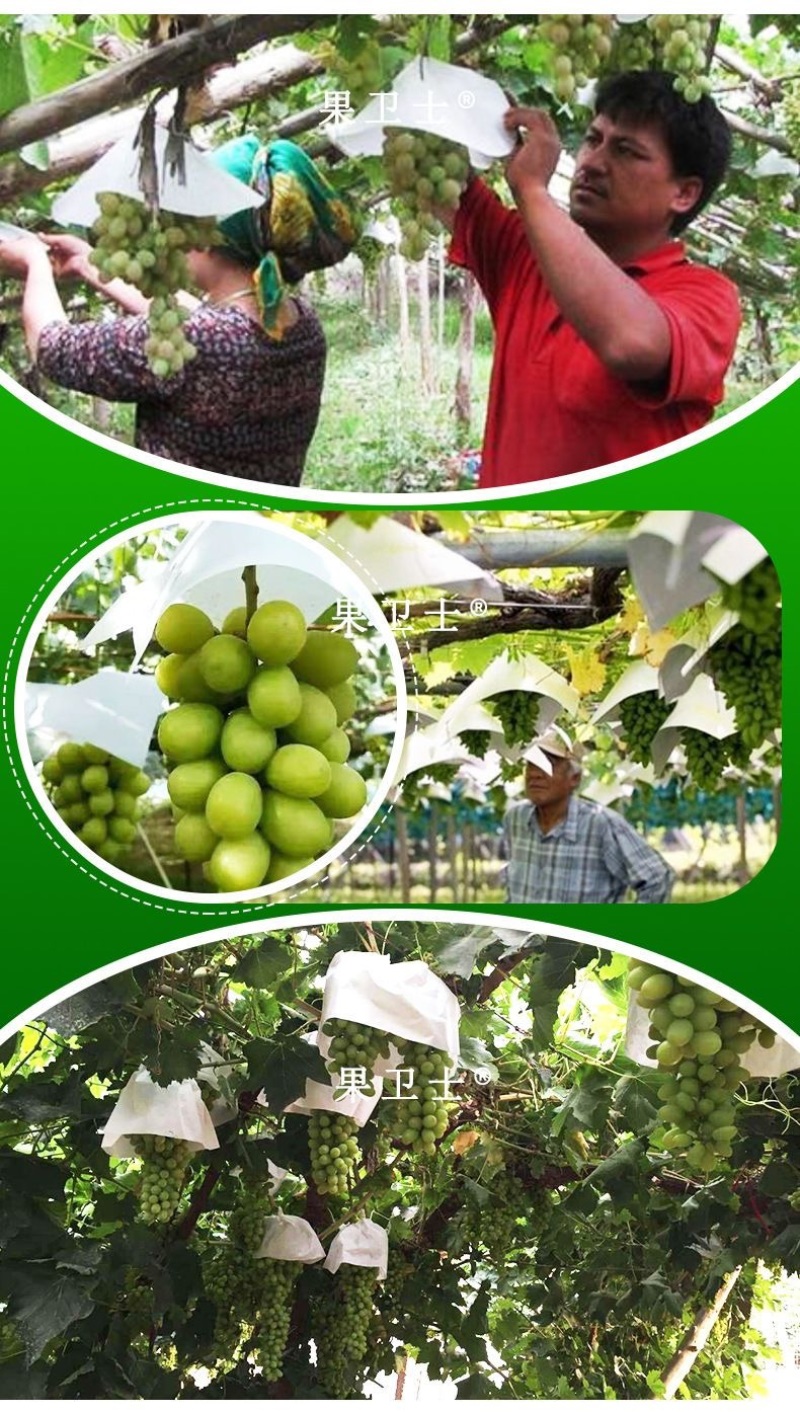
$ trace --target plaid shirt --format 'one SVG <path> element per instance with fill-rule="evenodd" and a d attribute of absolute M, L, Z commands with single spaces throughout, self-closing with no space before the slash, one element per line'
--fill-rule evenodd
<path fill-rule="evenodd" d="M 523 801 L 512 806 L 504 820 L 508 902 L 513 903 L 615 903 L 623 901 L 628 890 L 633 889 L 639 902 L 665 902 L 669 898 L 674 876 L 672 870 L 621 815 L 612 810 L 572 795 L 564 818 L 547 834 L 541 833 L 534 805 Z"/>

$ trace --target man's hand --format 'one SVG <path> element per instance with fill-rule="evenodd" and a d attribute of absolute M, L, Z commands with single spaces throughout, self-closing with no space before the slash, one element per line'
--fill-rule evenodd
<path fill-rule="evenodd" d="M 45 234 L 41 238 L 48 248 L 54 274 L 58 278 L 86 279 L 92 266 L 92 248 L 89 243 L 75 236 L 57 233 L 59 234 Z M 96 273 L 92 268 L 90 273 Z"/>
<path fill-rule="evenodd" d="M 47 258 L 45 248 L 38 236 L 28 235 L 9 240 L 0 241 L 0 270 L 6 273 L 23 279 L 27 278 L 31 267 Z"/>
<path fill-rule="evenodd" d="M 556 127 L 547 113 L 542 110 L 525 108 L 510 108 L 504 116 L 504 125 L 508 131 L 520 132 L 520 142 L 506 162 L 506 176 L 510 187 L 515 196 L 526 188 L 537 187 L 546 190 L 555 171 L 561 149 L 561 143 Z"/>

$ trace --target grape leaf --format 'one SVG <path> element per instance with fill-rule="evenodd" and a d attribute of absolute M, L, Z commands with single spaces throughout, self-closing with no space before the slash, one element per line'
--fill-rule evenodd
<path fill-rule="evenodd" d="M 615 1152 L 596 1167 L 587 1179 L 595 1187 L 600 1187 L 609 1193 L 615 1205 L 625 1205 L 632 1199 L 641 1182 L 640 1160 L 642 1152 L 642 1144 L 638 1141 L 632 1141 L 624 1144 Z"/>
<path fill-rule="evenodd" d="M 314 1047 L 294 1036 L 277 1038 L 274 1042 L 256 1040 L 243 1047 L 248 1063 L 248 1088 L 264 1092 L 267 1105 L 272 1111 L 278 1113 L 304 1093 L 307 1078 L 322 1083 L 329 1083 L 330 1079 L 319 1051 Z"/>
<path fill-rule="evenodd" d="M 293 953 L 285 943 L 277 943 L 271 939 L 266 939 L 262 945 L 246 953 L 234 968 L 231 978 L 253 988 L 268 989 L 276 979 L 292 965 Z"/>
<path fill-rule="evenodd" d="M 488 1074 L 491 1082 L 496 1082 L 499 1075 L 492 1053 L 480 1039 L 468 1036 L 462 1039 L 458 1062 L 460 1066 L 474 1073 L 481 1072 Z"/>
<path fill-rule="evenodd" d="M 650 1085 L 635 1076 L 624 1076 L 615 1085 L 612 1096 L 612 1104 L 625 1126 L 630 1132 L 640 1134 L 655 1121 L 657 1114 Z"/>
<path fill-rule="evenodd" d="M 92 1312 L 94 1304 L 88 1283 L 69 1274 L 58 1274 L 51 1261 L 34 1264 L 16 1264 L 13 1277 L 13 1288 L 9 1293 L 9 1311 L 16 1323 L 26 1348 L 26 1357 L 29 1364 L 34 1363 L 49 1342 L 77 1321 L 84 1318 Z"/>

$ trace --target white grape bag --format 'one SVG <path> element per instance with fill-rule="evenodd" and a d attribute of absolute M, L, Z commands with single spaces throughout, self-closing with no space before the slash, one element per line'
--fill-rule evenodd
<path fill-rule="evenodd" d="M 659 674 L 657 669 L 642 659 L 630 665 L 623 673 L 603 700 L 599 702 L 591 719 L 591 724 L 596 725 L 604 721 L 617 722 L 621 720 L 621 706 L 624 701 L 632 696 L 653 691 L 659 692 Z"/>
<path fill-rule="evenodd" d="M 264 197 L 217 166 L 209 156 L 201 152 L 187 139 L 179 139 L 184 159 L 185 181 L 181 181 L 177 172 L 171 170 L 167 155 L 168 132 L 162 127 L 155 127 L 155 157 L 159 180 L 159 203 L 164 210 L 195 217 L 226 217 L 243 210 L 263 205 Z M 144 197 L 139 181 L 141 149 L 135 146 L 138 126 L 119 140 L 65 192 L 56 198 L 51 207 L 51 216 L 60 224 L 90 227 L 100 214 L 97 197 L 101 192 L 111 191 L 142 201 Z"/>
<path fill-rule="evenodd" d="M 428 1045 L 444 1052 L 455 1062 L 459 1053 L 459 1027 L 460 1011 L 457 998 L 423 961 L 392 963 L 389 957 L 376 953 L 341 951 L 331 961 L 325 978 L 319 1040 L 320 1051 L 326 1056 L 331 1042 L 321 1031 L 330 1018 L 354 1021 L 400 1038 Z M 375 1066 L 375 1073 L 384 1074 L 397 1066 L 390 1053 L 390 1059 L 379 1059 Z"/>
<path fill-rule="evenodd" d="M 244 605 L 245 592 L 241 577 L 243 564 L 255 565 L 262 603 L 276 597 L 293 601 L 310 623 L 339 600 L 353 600 L 376 627 L 378 610 L 366 587 L 350 567 L 307 536 L 282 525 L 267 522 L 258 512 L 251 512 L 210 519 L 203 515 L 186 514 L 182 522 L 192 527 L 166 565 L 118 597 L 81 642 L 85 651 L 128 630 L 132 631 L 137 664 L 151 641 L 160 613 L 173 602 L 187 602 L 202 609 L 218 625 L 233 606 Z M 392 637 L 386 627 L 383 636 Z"/>
<path fill-rule="evenodd" d="M 26 730 L 32 734 L 42 729 L 50 729 L 79 744 L 91 744 L 139 768 L 144 765 L 157 719 L 164 709 L 165 698 L 151 676 L 105 668 L 92 676 L 69 685 L 26 683 L 24 705 Z"/>
<path fill-rule="evenodd" d="M 777 1077 L 800 1066 L 800 1051 L 787 1040 L 778 1035 L 772 1048 L 766 1048 L 756 1040 L 738 1059 L 754 1078 Z M 627 1056 L 644 1067 L 657 1068 L 657 1061 L 647 1058 L 647 1050 L 653 1043 L 648 1034 L 650 1024 L 649 1013 L 634 993 L 629 994 L 624 1046 Z"/>
<path fill-rule="evenodd" d="M 375 591 L 386 592 L 411 588 L 436 586 L 446 590 L 458 591 L 461 597 L 478 597 L 483 601 L 503 601 L 504 594 L 501 582 L 448 546 L 429 536 L 420 534 L 387 515 L 383 515 L 367 529 L 345 514 L 337 516 L 326 533 L 326 543 L 350 563 L 355 562 L 369 571 Z"/>
<path fill-rule="evenodd" d="M 381 1098 L 383 1087 L 382 1079 L 376 1076 L 374 1081 L 375 1093 L 370 1095 L 355 1091 L 349 1091 L 337 1099 L 335 1088 L 307 1078 L 304 1096 L 292 1102 L 283 1111 L 287 1113 L 309 1115 L 315 1111 L 334 1112 L 353 1119 L 360 1129 L 365 1125 Z"/>
<path fill-rule="evenodd" d="M 203 1061 L 203 1067 L 199 1069 L 196 1077 L 198 1082 L 206 1085 L 217 1096 L 210 1101 L 206 1099 L 212 1121 L 216 1128 L 236 1118 L 238 1111 L 237 1105 L 223 1096 L 221 1091 L 223 1086 L 227 1087 L 227 1080 L 235 1071 L 233 1065 L 225 1063 L 220 1055 L 208 1044 L 201 1042 L 198 1053 Z"/>
<path fill-rule="evenodd" d="M 629 568 L 636 592 L 644 608 L 650 627 L 655 630 L 663 629 L 676 616 L 715 594 L 719 587 L 716 580 L 703 566 L 713 545 L 734 527 L 732 522 L 719 515 L 704 512 L 654 511 L 646 514 L 631 531 L 628 543 Z"/>
<path fill-rule="evenodd" d="M 137 1155 L 129 1137 L 143 1135 L 162 1136 L 186 1141 L 193 1151 L 218 1149 L 219 1142 L 214 1126 L 195 1079 L 176 1080 L 164 1087 L 158 1085 L 144 1067 L 140 1067 L 131 1077 L 121 1092 L 103 1131 L 101 1147 L 112 1156 L 128 1158 Z"/>
<path fill-rule="evenodd" d="M 503 118 L 510 105 L 499 84 L 472 70 L 421 56 L 412 60 L 395 78 L 389 92 L 375 95 L 354 119 L 328 126 L 329 139 L 349 156 L 368 156 L 381 154 L 385 128 L 400 127 L 429 132 L 468 148 L 472 166 L 484 169 L 494 161 L 509 155 L 515 146 L 515 136 L 504 128 Z"/>
<path fill-rule="evenodd" d="M 262 1242 L 254 1258 L 259 1259 L 265 1258 L 311 1264 L 324 1258 L 325 1252 L 316 1234 L 310 1224 L 302 1218 L 281 1213 L 267 1218 Z"/>
<path fill-rule="evenodd" d="M 736 712 L 729 708 L 723 694 L 718 691 L 712 678 L 704 673 L 699 673 L 685 693 L 679 697 L 670 714 L 655 735 L 651 744 L 651 759 L 657 775 L 661 776 L 672 753 L 680 743 L 680 733 L 683 728 L 699 730 L 718 740 L 724 739 L 736 733 Z"/>
<path fill-rule="evenodd" d="M 377 1269 L 379 1280 L 384 1280 L 387 1272 L 389 1247 L 387 1231 L 367 1217 L 341 1227 L 332 1241 L 323 1267 L 333 1274 L 344 1264 Z"/>

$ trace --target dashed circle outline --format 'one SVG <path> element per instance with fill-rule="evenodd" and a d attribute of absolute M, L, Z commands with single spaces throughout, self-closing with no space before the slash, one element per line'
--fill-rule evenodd
<path fill-rule="evenodd" d="M 220 497 L 197 497 L 145 508 L 119 517 L 80 542 L 77 547 L 62 557 L 37 588 L 23 612 L 10 645 L 3 673 L 1 712 L 3 740 L 14 780 L 26 807 L 37 825 L 62 856 L 81 873 L 108 891 L 146 908 L 171 915 L 199 917 L 237 917 L 286 905 L 318 885 L 330 872 L 323 872 L 306 881 L 302 887 L 277 893 L 271 898 L 226 908 L 212 903 L 197 908 L 161 903 L 137 892 L 133 881 L 130 891 L 112 881 L 100 870 L 96 872 L 68 848 L 37 809 L 26 788 L 27 776 L 20 759 L 20 769 L 25 778 L 23 784 L 12 747 L 12 732 L 9 727 L 10 676 L 20 637 L 33 625 L 38 605 L 57 578 L 79 559 L 119 531 L 150 517 L 192 507 L 224 506 L 281 515 L 287 512 L 260 501 Z M 383 825 L 395 804 L 384 800 L 378 810 L 369 833 L 357 839 L 357 846 L 331 862 L 341 864 L 340 872 L 355 860 Z M 337 545 L 335 551 L 339 557 L 346 555 L 357 575 L 379 587 L 371 572 L 347 549 Z M 320 529 L 317 538 L 330 539 L 326 529 Z M 394 631 L 406 636 L 402 624 L 394 624 Z M 415 688 L 419 685 L 413 665 L 409 660 Z M 418 719 L 418 706 L 406 713 Z M 390 791 L 399 781 L 395 779 L 389 784 Z M 374 593 L 368 582 L 364 585 Z"/>

